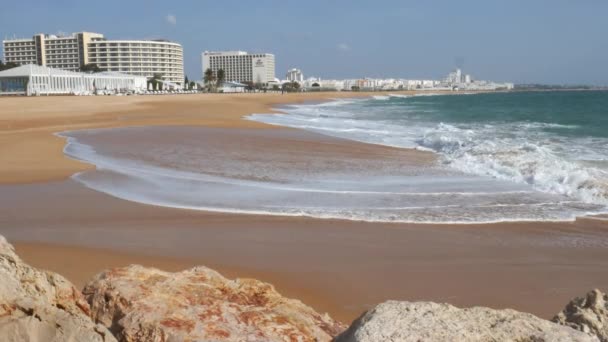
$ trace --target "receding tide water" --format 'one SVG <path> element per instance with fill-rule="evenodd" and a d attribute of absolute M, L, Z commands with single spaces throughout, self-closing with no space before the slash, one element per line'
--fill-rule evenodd
<path fill-rule="evenodd" d="M 243 139 L 243 144 L 225 144 L 227 132 L 193 127 L 171 127 L 107 129 L 62 133 L 70 139 L 65 151 L 71 157 L 96 164 L 99 170 L 78 174 L 74 178 L 89 187 L 121 198 L 155 205 L 215 211 L 304 216 L 372 221 L 435 223 L 477 223 L 512 221 L 572 220 L 578 216 L 606 213 L 608 201 L 608 92 L 524 92 L 462 95 L 404 96 L 378 96 L 368 99 L 338 100 L 320 104 L 289 105 L 282 108 L 284 114 L 253 114 L 248 119 L 283 126 L 295 127 L 327 135 L 378 144 L 427 150 L 438 154 L 438 161 L 429 166 L 407 162 L 406 156 L 397 154 L 385 159 L 370 159 L 319 153 L 294 156 L 289 148 L 267 148 L 275 138 L 309 139 L 296 133 L 233 131 L 234 139 Z"/>

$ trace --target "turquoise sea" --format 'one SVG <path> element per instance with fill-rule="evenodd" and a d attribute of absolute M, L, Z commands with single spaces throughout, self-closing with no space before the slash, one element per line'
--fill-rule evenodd
<path fill-rule="evenodd" d="M 273 116 L 253 115 L 251 119 L 273 124 L 300 128 L 335 136 L 384 145 L 430 150 L 438 153 L 442 166 L 469 174 L 494 178 L 528 186 L 544 193 L 560 195 L 572 200 L 601 205 L 608 204 L 608 91 L 547 91 L 474 94 L 410 96 L 404 95 L 376 96 L 370 99 L 337 100 L 330 103 L 286 106 L 286 113 Z"/>

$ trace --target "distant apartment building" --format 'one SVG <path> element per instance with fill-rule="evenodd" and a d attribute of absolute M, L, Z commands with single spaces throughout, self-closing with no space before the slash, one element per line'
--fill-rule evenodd
<path fill-rule="evenodd" d="M 12 39 L 3 41 L 4 62 L 13 62 L 20 65 L 33 64 L 71 71 L 78 71 L 82 65 L 94 63 L 103 71 L 110 71 L 151 78 L 155 75 L 162 75 L 163 80 L 183 85 L 184 80 L 183 51 L 180 44 L 166 41 L 130 40 L 106 40 L 103 34 L 86 32 L 82 32 L 63 37 L 45 34 L 38 34 L 29 39 Z"/>
<path fill-rule="evenodd" d="M 292 68 L 294 69 L 289 69 L 286 74 L 286 80 L 291 82 L 295 82 L 302 83 L 304 80 L 304 76 L 301 70 L 300 69 Z"/>
<path fill-rule="evenodd" d="M 5 62 L 13 62 L 21 65 L 30 64 L 34 64 L 72 71 L 78 71 L 81 65 L 87 64 L 87 48 L 89 43 L 95 38 L 103 38 L 103 35 L 95 33 L 83 32 L 66 37 L 60 37 L 53 35 L 38 34 L 29 39 L 22 39 L 4 40 L 3 44 L 4 58 Z"/>
<path fill-rule="evenodd" d="M 471 75 L 462 73 L 461 69 L 457 69 L 454 71 L 449 73 L 445 79 L 436 86 L 453 90 L 510 90 L 514 88 L 513 83 L 487 81 L 474 79 Z"/>
<path fill-rule="evenodd" d="M 202 53 L 202 67 L 203 77 L 206 70 L 211 69 L 216 75 L 218 70 L 222 69 L 225 73 L 225 80 L 229 82 L 238 82 L 267 83 L 275 81 L 275 58 L 273 54 L 266 53 L 256 54 L 252 54 L 242 51 L 225 51 L 217 52 L 206 51 Z"/>

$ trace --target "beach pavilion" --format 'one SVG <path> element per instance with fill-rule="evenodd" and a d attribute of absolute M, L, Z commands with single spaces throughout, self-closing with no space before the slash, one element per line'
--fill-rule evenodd
<path fill-rule="evenodd" d="M 146 90 L 147 80 L 145 76 L 136 76 L 110 72 L 94 73 L 87 73 L 75 72 L 51 68 L 44 66 L 30 64 L 17 67 L 0 72 L 0 95 L 25 95 L 29 96 L 36 95 L 82 95 L 93 94 L 101 92 L 110 93 L 142 92 Z"/>

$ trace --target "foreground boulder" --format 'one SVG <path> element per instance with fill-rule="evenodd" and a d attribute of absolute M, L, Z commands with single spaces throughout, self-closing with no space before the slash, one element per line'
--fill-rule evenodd
<path fill-rule="evenodd" d="M 156 269 L 133 266 L 118 268 L 102 273 L 85 286 L 83 292 L 91 306 L 93 319 L 108 327 L 120 341 L 329 341 L 346 327 L 327 316 L 319 314 L 299 301 L 282 297 L 270 284 L 248 279 L 229 280 L 209 268 L 198 267 L 178 273 L 168 273 Z"/>
<path fill-rule="evenodd" d="M 595 289 L 582 298 L 576 298 L 569 303 L 560 313 L 553 318 L 554 322 L 568 326 L 575 329 L 598 337 L 603 342 L 608 342 L 608 296 L 600 291 Z"/>
<path fill-rule="evenodd" d="M 517 342 L 598 341 L 597 338 L 564 326 L 559 325 L 532 315 L 511 310 L 495 310 L 488 308 L 479 307 L 460 309 L 448 304 L 440 304 L 429 302 L 407 302 L 389 301 L 379 305 L 363 314 L 346 331 L 336 338 L 336 342 L 413 341 L 510 341 Z"/>
<path fill-rule="evenodd" d="M 36 269 L 26 264 L 16 255 L 12 246 L 5 241 L 4 237 L 0 236 L 0 336 L 2 341 L 62 341 L 107 341 L 116 341 L 106 328 L 93 322 L 88 315 L 90 308 L 83 296 L 73 285 L 60 275 Z"/>

